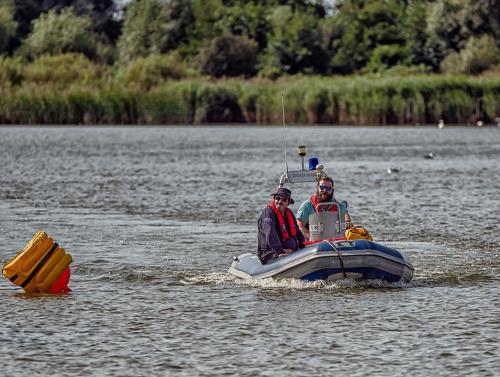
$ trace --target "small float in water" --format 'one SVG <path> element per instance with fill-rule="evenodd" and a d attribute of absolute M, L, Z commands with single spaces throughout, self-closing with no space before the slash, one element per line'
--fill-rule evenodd
<path fill-rule="evenodd" d="M 397 250 L 373 241 L 371 235 L 363 228 L 352 228 L 346 231 L 346 225 L 342 218 L 338 204 L 334 202 L 319 203 L 318 207 L 322 205 L 337 206 L 332 210 L 314 213 L 309 218 L 310 241 L 306 242 L 306 247 L 267 264 L 262 264 L 256 254 L 246 253 L 233 258 L 233 262 L 228 271 L 232 275 L 245 279 L 263 279 L 268 278 L 279 279 L 292 278 L 310 281 L 319 280 L 336 280 L 349 278 L 356 280 L 370 280 L 375 279 L 391 282 L 408 282 L 412 280 L 414 268 L 404 254 Z M 302 170 L 288 171 L 282 175 L 279 186 L 287 183 L 315 182 L 326 174 L 316 157 L 309 159 L 309 170 L 304 169 L 305 146 L 300 146 L 299 151 L 302 161 Z"/>
<path fill-rule="evenodd" d="M 42 231 L 37 233 L 33 239 L 28 243 L 24 249 L 20 252 L 10 261 L 5 264 L 2 269 L 2 274 L 14 284 L 22 287 L 26 292 L 33 293 L 41 292 L 54 293 L 63 293 L 72 291 L 67 287 L 70 277 L 70 270 L 69 266 L 72 261 L 72 257 L 50 237 Z"/>

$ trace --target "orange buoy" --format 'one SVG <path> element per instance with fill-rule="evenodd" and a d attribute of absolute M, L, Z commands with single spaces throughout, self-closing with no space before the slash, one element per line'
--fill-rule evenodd
<path fill-rule="evenodd" d="M 67 285 L 69 281 L 70 275 L 69 265 L 72 261 L 72 257 L 49 236 L 45 232 L 41 231 L 28 243 L 24 249 L 20 252 L 10 261 L 5 264 L 2 269 L 2 274 L 14 284 L 20 286 L 27 292 L 47 292 L 58 293 L 70 291 Z"/>

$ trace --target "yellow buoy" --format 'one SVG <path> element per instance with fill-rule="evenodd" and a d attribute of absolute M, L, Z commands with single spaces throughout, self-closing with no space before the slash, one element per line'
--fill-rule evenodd
<path fill-rule="evenodd" d="M 4 276 L 16 285 L 20 286 L 27 292 L 49 292 L 56 281 L 72 261 L 72 257 L 49 236 L 45 232 L 41 231 L 27 244 L 25 248 L 14 257 L 11 261 L 6 263 L 3 267 L 2 272 Z"/>

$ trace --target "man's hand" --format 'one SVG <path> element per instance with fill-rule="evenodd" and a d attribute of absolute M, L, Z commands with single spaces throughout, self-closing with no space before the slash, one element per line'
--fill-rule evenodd
<path fill-rule="evenodd" d="M 294 251 L 290 249 L 285 249 L 282 251 L 284 252 L 279 255 L 280 258 L 291 254 Z"/>

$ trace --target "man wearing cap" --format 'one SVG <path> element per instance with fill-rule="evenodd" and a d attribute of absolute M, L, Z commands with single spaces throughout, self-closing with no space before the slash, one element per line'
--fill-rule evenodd
<path fill-rule="evenodd" d="M 334 187 L 333 179 L 327 176 L 324 176 L 317 182 L 316 195 L 311 196 L 311 198 L 302 203 L 297 213 L 297 222 L 306 240 L 310 240 L 309 225 L 309 216 L 316 212 L 316 208 L 319 203 L 331 202 L 336 203 L 345 224 L 345 228 L 348 229 L 352 226 L 350 216 L 347 209 L 347 202 L 344 201 L 339 204 L 334 197 Z M 333 205 L 329 207 L 327 206 L 321 208 L 320 210 L 332 210 L 338 208 L 332 208 Z"/>
<path fill-rule="evenodd" d="M 303 247 L 304 237 L 298 226 L 297 221 L 292 211 L 288 208 L 289 204 L 295 203 L 291 197 L 291 190 L 281 187 L 272 195 L 273 199 L 262 212 L 258 221 L 258 256 L 261 262 L 265 264 L 287 255 Z"/>

